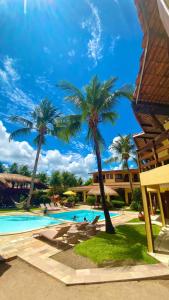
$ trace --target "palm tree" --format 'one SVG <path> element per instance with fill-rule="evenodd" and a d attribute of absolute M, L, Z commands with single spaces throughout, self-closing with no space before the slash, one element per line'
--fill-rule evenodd
<path fill-rule="evenodd" d="M 130 134 L 125 136 L 123 136 L 119 134 L 119 135 L 115 141 L 114 140 L 109 148 L 109 149 L 113 151 L 114 155 L 105 161 L 107 163 L 115 162 L 119 162 L 123 164 L 122 165 L 123 169 L 127 169 L 129 178 L 130 186 L 132 197 L 133 199 L 133 188 L 132 179 L 130 175 L 129 160 L 130 159 L 132 159 L 137 165 L 136 152 L 135 145 Z"/>
<path fill-rule="evenodd" d="M 75 105 L 78 111 L 77 115 L 68 116 L 67 118 L 72 125 L 72 129 L 79 131 L 83 123 L 87 123 L 87 137 L 88 141 L 92 142 L 94 150 L 96 155 L 99 178 L 100 191 L 101 195 L 102 203 L 103 208 L 106 222 L 106 233 L 115 233 L 115 230 L 112 224 L 108 208 L 106 202 L 103 179 L 102 172 L 101 149 L 104 144 L 104 139 L 101 133 L 100 128 L 100 124 L 108 121 L 113 124 L 118 116 L 114 111 L 116 102 L 119 97 L 124 95 L 129 97 L 129 93 L 121 89 L 117 91 L 112 91 L 116 82 L 116 78 L 112 78 L 102 83 L 99 80 L 96 75 L 88 85 L 84 87 L 82 91 L 72 84 L 66 81 L 62 81 L 57 86 L 63 89 L 68 95 L 64 98 Z"/>
<path fill-rule="evenodd" d="M 59 112 L 58 111 L 48 99 L 45 99 L 41 101 L 39 105 L 35 107 L 33 111 L 30 114 L 30 119 L 24 118 L 25 117 L 15 115 L 10 117 L 10 120 L 14 122 L 20 123 L 23 127 L 18 129 L 14 131 L 10 134 L 9 140 L 14 139 L 14 138 L 24 134 L 29 134 L 35 130 L 37 134 L 33 142 L 37 145 L 37 149 L 36 156 L 33 169 L 32 176 L 31 184 L 28 198 L 26 203 L 26 207 L 29 208 L 31 200 L 34 187 L 34 183 L 36 175 L 38 164 L 40 154 L 42 146 L 45 142 L 45 136 L 48 134 L 53 134 L 53 130 L 55 127 L 55 135 L 56 133 L 59 137 L 59 130 L 61 127 L 59 124 L 57 127 L 57 119 L 59 120 L 61 117 Z"/>

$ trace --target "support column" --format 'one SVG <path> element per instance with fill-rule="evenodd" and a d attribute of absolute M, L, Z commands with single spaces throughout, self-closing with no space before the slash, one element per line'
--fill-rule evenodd
<path fill-rule="evenodd" d="M 162 202 L 161 197 L 160 191 L 159 188 L 157 192 L 158 198 L 158 199 L 160 211 L 162 224 L 163 227 L 166 225 L 164 213 Z"/>
<path fill-rule="evenodd" d="M 107 201 L 110 202 L 110 195 L 107 195 Z"/>
<path fill-rule="evenodd" d="M 86 195 L 86 191 L 84 191 L 83 194 L 83 202 L 86 203 L 86 197 L 87 199 Z"/>
<path fill-rule="evenodd" d="M 149 196 L 150 208 L 151 214 L 153 214 L 153 207 L 152 203 L 151 192 L 148 192 Z"/>
<path fill-rule="evenodd" d="M 147 239 L 148 252 L 153 252 L 154 249 L 153 242 L 152 228 L 151 221 L 149 213 L 147 201 L 146 189 L 143 185 L 141 188 L 143 201 L 144 212 L 145 220 L 145 224 Z"/>
<path fill-rule="evenodd" d="M 125 190 L 125 201 L 128 206 L 129 202 L 128 193 L 126 189 Z"/>

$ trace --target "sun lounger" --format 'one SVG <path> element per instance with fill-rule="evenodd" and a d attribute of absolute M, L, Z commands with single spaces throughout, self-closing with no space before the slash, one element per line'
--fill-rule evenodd
<path fill-rule="evenodd" d="M 100 217 L 99 215 L 97 216 L 96 216 L 92 222 L 91 221 L 90 225 L 96 225 Z"/>
<path fill-rule="evenodd" d="M 61 227 L 57 230 L 51 229 L 45 230 L 41 232 L 37 235 L 36 235 L 33 237 L 39 238 L 43 238 L 49 241 L 57 244 L 59 242 L 59 238 L 63 238 L 64 240 L 64 236 L 70 228 L 70 224 L 69 226 Z"/>
<path fill-rule="evenodd" d="M 40 205 L 41 210 L 42 209 L 46 209 L 46 207 L 42 202 Z"/>
<path fill-rule="evenodd" d="M 85 229 L 88 224 L 89 226 L 89 223 L 87 222 L 81 222 L 83 223 L 78 223 L 75 225 L 78 230 L 84 230 Z"/>
<path fill-rule="evenodd" d="M 60 210 L 60 208 L 53 205 L 52 207 L 50 204 L 46 204 L 46 207 L 48 211 L 56 211 Z"/>

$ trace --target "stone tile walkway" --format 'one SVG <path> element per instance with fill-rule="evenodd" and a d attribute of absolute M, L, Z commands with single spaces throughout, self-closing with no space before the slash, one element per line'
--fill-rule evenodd
<path fill-rule="evenodd" d="M 25 233 L 17 234 L 5 236 L 0 236 L 0 257 L 3 259 L 8 259 L 17 256 L 21 259 L 42 271 L 55 278 L 61 281 L 67 285 L 71 285 L 93 283 L 97 283 L 118 281 L 131 280 L 136 280 L 150 278 L 154 278 L 162 276 L 169 276 L 169 268 L 168 268 L 162 264 L 150 265 L 142 265 L 125 267 L 107 268 L 88 269 L 80 270 L 75 270 L 69 267 L 50 258 L 53 255 L 63 250 L 58 249 L 54 246 L 40 240 L 36 239 L 32 237 L 32 232 Z M 116 226 L 123 224 L 127 222 L 132 218 L 136 217 L 136 213 L 126 212 L 119 216 L 120 217 L 113 218 L 113 224 Z M 100 225 L 103 225 L 100 230 L 104 230 L 104 223 L 100 221 Z M 37 230 L 33 233 L 39 232 L 41 230 Z"/>

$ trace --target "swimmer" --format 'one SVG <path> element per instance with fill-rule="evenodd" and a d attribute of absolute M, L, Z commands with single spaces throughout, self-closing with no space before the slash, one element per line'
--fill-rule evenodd
<path fill-rule="evenodd" d="M 73 221 L 76 221 L 77 217 L 78 216 L 73 216 Z"/>

